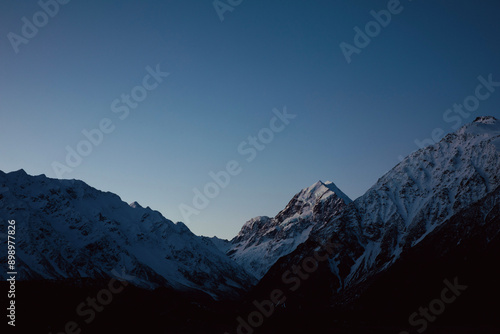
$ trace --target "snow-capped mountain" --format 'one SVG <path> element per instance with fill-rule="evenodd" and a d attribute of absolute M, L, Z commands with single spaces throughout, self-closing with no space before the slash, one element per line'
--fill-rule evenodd
<path fill-rule="evenodd" d="M 329 260 L 320 265 L 323 279 L 328 277 L 328 286 L 334 294 L 340 294 L 349 289 L 358 294 L 356 287 L 367 279 L 388 268 L 399 258 L 439 228 L 446 224 L 461 211 L 481 202 L 500 187 L 500 122 L 493 117 L 478 117 L 475 121 L 444 137 L 440 142 L 414 152 L 382 177 L 363 195 L 348 205 L 343 211 L 321 226 L 317 225 L 311 233 L 308 240 L 270 269 L 264 280 L 276 280 L 290 265 L 298 263 L 321 247 L 317 242 L 335 244 L 335 252 Z M 444 251 L 454 248 L 455 244 L 448 244 L 443 247 Z M 500 232 L 500 221 L 493 228 Z M 489 236 L 484 236 L 485 242 L 489 242 Z"/>
<path fill-rule="evenodd" d="M 238 235 L 231 241 L 232 245 L 227 254 L 257 278 L 260 279 L 279 258 L 292 252 L 296 247 L 307 239 L 315 226 L 323 224 L 342 211 L 351 200 L 331 182 L 324 182 L 319 181 L 313 185 L 304 189 L 294 196 L 287 206 L 273 218 L 261 216 L 252 219 L 245 223 Z"/>
<path fill-rule="evenodd" d="M 19 280 L 44 279 L 53 280 L 87 278 L 97 279 L 114 276 L 117 272 L 139 287 L 152 288 L 163 286 L 181 290 L 201 290 L 213 296 L 232 295 L 254 284 L 254 279 L 210 242 L 195 235 L 181 222 L 174 223 L 148 207 L 144 208 L 136 202 L 129 205 L 112 193 L 98 191 L 81 181 L 49 179 L 43 175 L 31 177 L 21 170 L 7 174 L 0 171 L 0 188 L 5 190 L 0 195 L 0 215 L 3 219 L 16 220 L 16 255 L 18 276 Z M 7 260 L 4 253 L 0 259 L 1 266 L 5 266 Z M 6 238 L 2 238 L 2 247 L 6 249 Z M 4 270 L 0 276 L 6 279 Z"/>

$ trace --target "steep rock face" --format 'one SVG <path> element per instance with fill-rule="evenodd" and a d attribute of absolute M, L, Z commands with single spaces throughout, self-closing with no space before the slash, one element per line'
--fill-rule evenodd
<path fill-rule="evenodd" d="M 324 224 L 342 211 L 351 200 L 331 182 L 324 183 L 320 181 L 295 195 L 285 208 L 273 218 L 262 216 L 254 218 L 247 222 L 236 237 L 231 241 L 232 245 L 227 254 L 256 277 L 260 279 L 279 258 L 291 252 L 300 244 L 306 240 L 315 226 Z"/>
<path fill-rule="evenodd" d="M 343 287 L 390 265 L 404 251 L 422 240 L 438 226 L 462 209 L 481 199 L 500 185 L 500 123 L 493 118 L 481 118 L 445 137 L 438 143 L 420 150 L 410 155 L 385 175 L 338 218 L 330 222 L 317 232 L 317 238 L 334 237 L 339 245 L 347 240 L 357 240 L 343 254 L 351 254 L 344 262 L 353 262 L 348 275 L 339 278 Z M 340 265 L 342 261 L 332 260 L 333 267 Z"/>
<path fill-rule="evenodd" d="M 449 224 L 451 218 L 474 203 L 480 202 L 500 186 L 500 122 L 492 117 L 482 117 L 445 137 L 437 144 L 422 149 L 410 155 L 385 175 L 362 196 L 349 205 L 339 214 L 325 224 L 316 226 L 307 241 L 290 254 L 281 258 L 262 280 L 261 285 L 267 285 L 265 280 L 279 282 L 281 274 L 320 248 L 319 244 L 327 242 L 336 246 L 330 259 L 320 265 L 325 288 L 338 296 L 350 290 L 356 295 L 357 287 L 374 275 L 387 269 L 399 258 L 421 242 L 435 230 L 445 224 Z M 444 249 L 454 248 L 455 244 L 445 244 Z M 499 226 L 492 226 L 498 230 Z"/>
<path fill-rule="evenodd" d="M 461 285 L 458 297 L 446 309 L 445 315 L 436 315 L 436 321 L 428 322 L 426 333 L 498 333 L 498 309 L 495 302 L 500 298 L 500 291 L 497 287 L 499 270 L 497 264 L 500 260 L 500 186 L 483 198 L 455 214 L 433 230 L 418 244 L 405 250 L 397 260 L 386 269 L 361 281 L 348 285 L 344 288 L 340 288 L 338 277 L 327 261 L 321 261 L 314 272 L 303 270 L 301 274 L 307 279 L 299 279 L 299 274 L 293 274 L 294 266 L 301 267 L 307 257 L 313 256 L 314 249 L 322 256 L 326 248 L 311 239 L 300 245 L 297 250 L 279 260 L 269 271 L 248 296 L 248 300 L 268 300 L 272 290 L 281 289 L 286 297 L 285 305 L 276 305 L 274 315 L 259 330 L 263 333 L 273 333 L 278 327 L 282 332 L 297 333 L 307 332 L 312 328 L 317 328 L 317 332 L 348 333 L 416 333 L 424 330 L 423 315 L 413 319 L 419 323 L 409 321 L 409 317 L 423 307 L 427 307 L 430 302 L 440 298 L 440 293 L 446 285 L 444 280 Z M 250 304 L 240 313 L 247 314 L 256 309 Z M 341 246 L 331 243 L 331 247 L 335 250 L 334 255 Z"/>
<path fill-rule="evenodd" d="M 6 174 L 0 171 L 0 187 L 5 190 L 0 194 L 0 214 L 3 218 L 2 226 L 7 225 L 7 219 L 14 219 L 16 223 L 16 251 L 18 280 L 41 279 L 64 279 L 93 278 L 98 279 L 125 273 L 124 278 L 141 287 L 151 288 L 165 286 L 180 290 L 201 290 L 215 297 L 222 295 L 234 295 L 239 291 L 247 289 L 255 280 L 211 243 L 196 236 L 181 222 L 175 224 L 156 211 L 141 206 L 135 202 L 129 205 L 124 202 L 115 194 L 98 191 L 81 181 L 48 179 L 44 176 L 29 176 L 23 170 Z M 0 258 L 0 265 L 6 264 L 5 252 Z M 6 238 L 2 238 L 2 247 L 6 247 Z M 6 279 L 4 270 L 1 277 Z"/>

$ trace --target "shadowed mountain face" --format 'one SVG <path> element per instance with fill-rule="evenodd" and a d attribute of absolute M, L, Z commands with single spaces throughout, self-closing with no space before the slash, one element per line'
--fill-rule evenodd
<path fill-rule="evenodd" d="M 415 152 L 382 177 L 374 186 L 327 222 L 312 231 L 307 241 L 298 246 L 294 251 L 278 260 L 265 275 L 254 290 L 251 298 L 268 298 L 271 290 L 278 288 L 288 292 L 287 302 L 276 312 L 294 320 L 293 312 L 306 312 L 312 320 L 315 313 L 324 314 L 325 310 L 333 308 L 342 316 L 335 319 L 340 323 L 353 314 L 365 317 L 373 324 L 379 319 L 385 319 L 384 327 L 391 319 L 381 312 L 396 312 L 403 320 L 402 324 L 409 328 L 408 317 L 422 303 L 432 301 L 419 298 L 443 286 L 443 279 L 452 280 L 458 276 L 473 282 L 476 290 L 488 294 L 479 281 L 499 271 L 492 264 L 498 262 L 498 235 L 500 230 L 499 205 L 500 167 L 500 123 L 492 117 L 483 117 L 444 138 L 440 143 Z M 327 254 L 329 249 L 329 260 L 319 261 L 314 253 Z M 485 305 L 473 314 L 492 314 Z M 484 304 L 485 296 L 476 294 L 471 298 Z"/>
<path fill-rule="evenodd" d="M 196 236 L 182 223 L 174 223 L 157 212 L 134 203 L 129 206 L 116 195 L 99 191 L 80 181 L 56 180 L 40 176 L 28 176 L 23 170 L 7 174 L 0 172 L 0 185 L 10 190 L 0 194 L 0 215 L 16 221 L 18 280 L 103 279 L 125 273 L 125 279 L 140 287 L 146 288 L 167 287 L 179 290 L 193 290 L 205 292 L 216 298 L 223 296 L 234 296 L 254 284 L 255 280 L 224 254 L 210 241 Z M 2 254 L 0 265 L 6 265 L 7 258 Z M 2 238 L 2 247 L 6 247 L 6 238 Z M 2 279 L 6 278 L 3 271 Z"/>
<path fill-rule="evenodd" d="M 498 301 L 500 296 L 497 280 L 500 271 L 496 264 L 500 259 L 500 186 L 495 191 L 449 218 L 416 245 L 406 250 L 390 267 L 373 275 L 361 282 L 342 288 L 327 261 L 319 263 L 318 268 L 311 273 L 301 270 L 308 278 L 301 279 L 297 289 L 293 291 L 297 282 L 290 282 L 282 279 L 284 273 L 303 263 L 305 258 L 313 256 L 313 249 L 317 249 L 318 244 L 310 240 L 299 246 L 296 251 L 280 260 L 259 283 L 246 300 L 268 300 L 270 292 L 276 289 L 282 290 L 286 297 L 285 303 L 275 307 L 273 315 L 262 326 L 260 333 L 299 333 L 313 329 L 323 332 L 346 333 L 398 333 L 405 331 L 412 333 L 498 333 L 500 329 L 498 322 Z M 443 310 L 437 309 L 436 313 L 428 312 L 432 321 L 427 320 L 424 309 L 435 310 L 443 299 L 442 291 L 447 288 Z M 247 303 L 240 314 L 246 315 L 256 310 L 252 304 Z M 452 286 L 458 287 L 454 293 Z"/>
<path fill-rule="evenodd" d="M 461 210 L 484 198 L 500 185 L 500 123 L 492 118 L 482 118 L 447 136 L 437 144 L 418 151 L 412 154 L 386 174 L 362 196 L 354 201 L 337 216 L 313 231 L 309 239 L 315 243 L 329 241 L 338 245 L 334 255 L 328 262 L 334 285 L 338 291 L 357 285 L 378 272 L 387 268 L 406 251 L 423 240 L 433 231 Z M 293 259 L 304 255 L 298 250 L 291 254 L 288 262 L 293 263 Z"/>
<path fill-rule="evenodd" d="M 310 187 L 304 189 L 293 197 L 286 207 L 273 218 L 265 217 L 256 217 L 245 223 L 238 235 L 231 242 L 231 246 L 227 254 L 256 277 L 260 279 L 279 258 L 292 252 L 300 244 L 307 240 L 312 230 L 330 220 L 344 209 L 352 201 L 331 182 L 324 183 L 319 181 Z"/>

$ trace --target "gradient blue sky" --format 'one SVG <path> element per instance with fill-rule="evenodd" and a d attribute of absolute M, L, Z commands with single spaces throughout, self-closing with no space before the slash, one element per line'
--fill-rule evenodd
<path fill-rule="evenodd" d="M 192 203 L 194 187 L 202 188 L 210 180 L 208 172 L 222 170 L 230 159 L 241 162 L 243 169 L 199 215 L 191 217 L 188 227 L 196 234 L 233 238 L 246 220 L 258 215 L 273 216 L 284 207 L 295 193 L 319 180 L 331 180 L 352 199 L 361 195 L 404 156 L 418 148 L 414 141 L 430 137 L 432 130 L 438 128 L 451 133 L 451 124 L 443 120 L 444 111 L 474 93 L 480 75 L 500 80 L 500 3 L 496 1 L 400 1 L 404 8 L 348 65 L 339 47 L 340 42 L 353 43 L 355 25 L 362 27 L 371 20 L 370 10 L 387 9 L 387 1 L 244 1 L 220 21 L 211 1 L 73 1 L 60 7 L 58 13 L 15 53 L 7 36 L 10 31 L 20 35 L 24 16 L 30 20 L 40 8 L 36 1 L 1 1 L 0 9 L 0 169 L 7 172 L 22 168 L 30 174 L 44 174 L 55 178 L 51 165 L 54 161 L 64 162 L 67 144 L 73 148 L 83 139 L 82 130 L 96 128 L 103 117 L 111 119 L 116 128 L 80 165 L 63 177 L 80 179 L 99 189 L 116 193 L 127 202 L 136 201 L 159 211 L 174 221 L 183 220 L 178 205 Z M 148 67 L 157 65 L 171 75 L 122 121 L 110 110 L 111 102 L 141 83 Z M 273 108 L 281 109 L 298 116 L 249 164 L 236 149 L 240 143 L 269 124 Z M 478 115 L 500 116 L 500 88 L 463 122 L 470 122 Z"/>

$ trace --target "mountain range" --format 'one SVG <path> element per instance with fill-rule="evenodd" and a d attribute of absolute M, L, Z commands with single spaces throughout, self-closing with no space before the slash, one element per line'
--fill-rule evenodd
<path fill-rule="evenodd" d="M 43 175 L 32 177 L 22 170 L 6 174 L 0 171 L 0 186 L 9 190 L 0 194 L 0 216 L 15 220 L 18 238 L 16 256 L 18 271 L 17 280 L 99 279 L 113 276 L 112 270 L 126 273 L 134 285 L 145 288 L 169 287 L 179 290 L 199 290 L 214 297 L 236 295 L 256 282 L 255 278 L 247 273 L 237 264 L 220 251 L 212 242 L 195 235 L 181 222 L 174 223 L 148 207 L 144 208 L 136 202 L 129 205 L 114 194 L 97 190 L 80 181 L 49 179 Z M 0 257 L 0 265 L 7 266 L 7 257 Z M 7 238 L 3 237 L 2 247 L 7 248 Z M 0 276 L 4 281 L 7 277 L 5 271 Z"/>
<path fill-rule="evenodd" d="M 22 237 L 17 245 L 18 279 L 26 282 L 51 281 L 70 282 L 107 279 L 116 276 L 116 271 L 127 273 L 122 277 L 143 291 L 165 290 L 209 296 L 211 300 L 239 300 L 221 313 L 231 314 L 227 323 L 209 329 L 200 327 L 206 333 L 221 329 L 233 332 L 256 330 L 267 333 L 299 332 L 315 328 L 346 332 L 375 333 L 366 323 L 376 326 L 382 333 L 418 329 L 407 319 L 411 312 L 440 292 L 443 280 L 460 279 L 472 286 L 455 306 L 457 317 L 443 316 L 443 327 L 460 320 L 475 330 L 474 321 L 482 321 L 485 326 L 495 317 L 481 293 L 500 297 L 498 291 L 480 282 L 494 283 L 500 246 L 500 122 L 492 116 L 484 116 L 446 136 L 439 142 L 412 153 L 384 175 L 362 197 L 352 200 L 331 182 L 318 182 L 298 192 L 275 217 L 260 216 L 249 220 L 232 240 L 195 236 L 182 222 L 174 223 L 148 207 L 144 208 L 135 202 L 129 205 L 114 194 L 98 191 L 81 181 L 51 179 L 44 176 L 29 176 L 23 170 L 0 175 L 0 215 L 17 221 L 17 234 Z M 255 311 L 255 304 L 248 301 L 264 300 L 276 288 L 287 296 L 273 304 L 274 315 L 263 325 L 252 327 L 244 316 Z M 197 300 L 196 312 L 206 313 L 208 302 Z M 195 332 L 192 325 L 182 324 L 184 332 Z M 485 327 L 484 333 L 494 333 L 499 327 Z M 2 253 L 0 263 L 5 268 L 7 259 Z M 483 308 L 471 307 L 470 303 L 482 303 Z M 2 237 L 2 247 L 6 248 L 6 238 Z M 3 271 L 0 275 L 4 281 L 7 275 Z"/>

